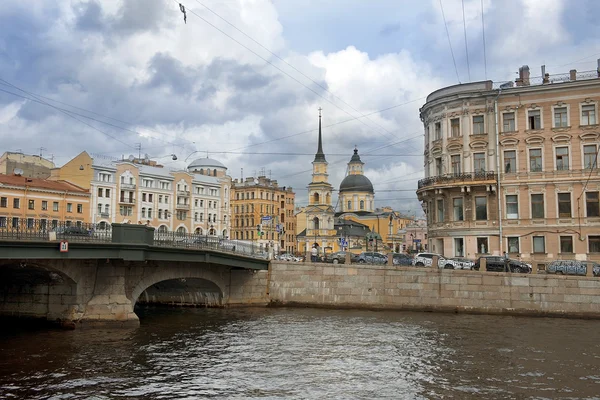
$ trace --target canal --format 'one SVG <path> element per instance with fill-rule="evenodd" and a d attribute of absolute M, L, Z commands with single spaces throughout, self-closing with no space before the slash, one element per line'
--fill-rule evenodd
<path fill-rule="evenodd" d="M 65 331 L 42 329 L 9 328 L 4 324 L 0 338 L 0 399 L 187 399 L 210 398 L 273 399 L 590 399 L 600 396 L 600 321 L 472 315 L 283 308 L 191 309 L 146 308 L 138 310 L 142 326 L 133 330 L 83 330 Z"/>

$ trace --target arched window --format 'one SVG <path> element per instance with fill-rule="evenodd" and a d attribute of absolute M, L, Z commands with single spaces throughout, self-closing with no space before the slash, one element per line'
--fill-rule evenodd
<path fill-rule="evenodd" d="M 204 170 L 201 168 L 199 172 L 200 172 L 200 174 L 204 175 Z"/>
<path fill-rule="evenodd" d="M 217 169 L 214 169 L 213 171 L 213 175 L 216 176 L 217 176 Z"/>
<path fill-rule="evenodd" d="M 182 226 L 177 229 L 177 234 L 184 235 L 187 233 L 186 228 Z"/>
<path fill-rule="evenodd" d="M 202 229 L 203 228 L 197 227 L 195 230 L 195 234 L 200 235 L 202 235 L 203 234 Z"/>
<path fill-rule="evenodd" d="M 227 231 L 225 228 L 222 232 L 223 239 L 224 238 L 228 237 L 227 236 Z"/>
<path fill-rule="evenodd" d="M 158 232 L 162 233 L 166 233 L 168 230 L 167 226 L 163 225 L 162 225 L 158 228 Z"/>
<path fill-rule="evenodd" d="M 364 200 L 360 200 L 360 210 L 364 210 L 364 204 L 365 206 Z"/>
<path fill-rule="evenodd" d="M 319 195 L 318 193 L 314 193 L 313 198 L 313 203 L 315 204 L 319 204 Z"/>
<path fill-rule="evenodd" d="M 321 229 L 319 227 L 319 221 L 318 217 L 315 217 L 313 220 L 313 225 L 315 230 Z"/>
<path fill-rule="evenodd" d="M 352 209 L 351 205 L 351 201 L 349 201 L 351 200 L 347 201 L 347 210 L 351 210 Z"/>

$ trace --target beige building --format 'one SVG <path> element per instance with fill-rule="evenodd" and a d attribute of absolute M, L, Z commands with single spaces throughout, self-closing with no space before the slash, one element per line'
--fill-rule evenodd
<path fill-rule="evenodd" d="M 277 180 L 272 180 L 264 176 L 259 176 L 258 178 L 248 177 L 243 181 L 233 180 L 231 190 L 232 234 L 232 239 L 252 241 L 264 248 L 272 247 L 276 253 L 294 253 L 296 249 L 296 218 L 294 214 L 295 194 L 291 187 L 279 187 Z"/>
<path fill-rule="evenodd" d="M 51 176 L 51 169 L 55 167 L 53 162 L 37 155 L 29 155 L 18 152 L 5 152 L 0 158 L 0 174 L 10 175 L 17 174 L 23 177 L 45 179 Z"/>
<path fill-rule="evenodd" d="M 483 254 L 500 254 L 506 251 L 512 257 L 541 261 L 560 259 L 600 260 L 600 175 L 597 164 L 600 133 L 598 122 L 598 104 L 600 100 L 600 71 L 580 72 L 573 70 L 565 74 L 554 75 L 546 74 L 542 66 L 542 77 L 531 78 L 528 66 L 519 70 L 519 78 L 496 87 L 490 80 L 446 87 L 430 94 L 420 112 L 425 128 L 425 178 L 419 182 L 417 193 L 427 215 L 429 250 L 449 256 L 477 257 Z"/>
<path fill-rule="evenodd" d="M 230 221 L 229 202 L 231 179 L 226 173 L 227 168 L 219 161 L 208 158 L 200 158 L 191 162 L 185 170 L 170 170 L 150 159 L 139 159 L 132 156 L 123 160 L 110 160 L 91 158 L 87 152 L 83 152 L 62 167 L 52 170 L 52 179 L 68 181 L 91 191 L 91 221 L 101 227 L 111 223 L 138 223 L 147 224 L 156 228 L 160 231 L 175 231 L 183 234 L 190 233 L 228 238 L 230 230 Z"/>

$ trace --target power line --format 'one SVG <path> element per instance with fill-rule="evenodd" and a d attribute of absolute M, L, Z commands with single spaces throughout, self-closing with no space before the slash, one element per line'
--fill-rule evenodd
<path fill-rule="evenodd" d="M 463 21 L 464 35 L 465 45 L 466 57 L 468 72 L 468 76 L 469 82 L 471 81 L 470 68 L 469 58 L 468 49 L 467 33 L 466 28 L 465 12 L 464 5 L 464 0 L 462 0 L 462 11 Z"/>
<path fill-rule="evenodd" d="M 247 152 L 225 151 L 206 151 L 207 154 L 225 154 L 248 155 L 266 155 L 289 156 L 314 156 L 314 152 L 310 153 L 304 153 L 282 152 Z M 363 154 L 362 157 L 422 157 L 424 154 Z M 341 156 L 345 157 L 349 155 L 346 153 L 328 153 L 327 156 Z"/>
<path fill-rule="evenodd" d="M 451 41 L 447 24 L 445 17 L 444 11 L 443 9 L 442 0 L 439 0 L 439 2 L 442 14 L 444 24 L 450 49 L 453 62 L 458 82 L 461 83 L 459 76 L 457 67 L 451 43 Z"/>
<path fill-rule="evenodd" d="M 485 32 L 484 13 L 484 9 L 483 0 L 481 0 L 481 12 L 482 26 L 483 46 L 484 66 L 484 72 L 485 80 L 487 80 L 487 66 L 486 47 Z"/>
<path fill-rule="evenodd" d="M 295 71 L 325 91 L 355 112 L 356 112 L 362 117 L 366 118 L 373 123 L 378 127 L 386 132 L 386 133 L 391 134 L 391 132 L 386 129 L 379 124 L 372 120 L 355 108 L 334 94 L 325 87 L 313 79 L 302 72 L 287 61 L 269 49 L 227 20 L 210 8 L 198 0 L 195 1 L 205 8 L 210 12 L 229 25 L 239 32 L 264 49 L 272 55 L 287 65 Z"/>
<path fill-rule="evenodd" d="M 236 39 L 194 11 L 186 8 L 186 10 L 194 15 L 235 42 L 258 57 L 271 66 L 287 76 L 292 79 L 299 84 L 303 86 L 308 90 L 320 97 L 335 107 L 352 117 L 354 117 L 351 113 L 340 107 L 336 104 L 327 98 L 308 86 L 279 67 L 270 61 Z M 358 121 L 362 123 L 370 129 L 373 129 L 368 126 L 365 122 L 357 118 Z M 378 131 L 374 131 L 382 136 L 386 136 L 384 134 Z M 172 0 L 177 4 L 179 4 L 178 0 Z M 395 137 L 393 134 L 389 136 Z"/>

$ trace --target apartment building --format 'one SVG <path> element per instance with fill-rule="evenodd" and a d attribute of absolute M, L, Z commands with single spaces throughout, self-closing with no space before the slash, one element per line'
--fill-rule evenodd
<path fill-rule="evenodd" d="M 74 224 L 89 222 L 90 191 L 67 182 L 53 181 L 42 179 L 26 177 L 19 175 L 10 175 L 0 174 L 0 228 L 24 228 L 22 221 L 26 220 L 27 227 L 37 227 L 42 228 L 46 226 L 50 229 L 57 226 L 59 221 Z M 38 226 L 36 221 L 40 221 Z"/>
<path fill-rule="evenodd" d="M 532 79 L 528 66 L 522 66 L 517 81 L 498 84 L 487 81 L 450 86 L 431 93 L 420 111 L 425 130 L 425 149 L 424 156 L 425 178 L 419 182 L 417 194 L 427 215 L 429 250 L 447 255 L 474 258 L 484 254 L 500 254 L 506 251 L 512 257 L 538 261 L 562 259 L 600 260 L 600 175 L 598 167 L 598 153 L 600 142 L 600 127 L 598 123 L 598 104 L 600 100 L 600 70 L 550 75 L 542 66 L 542 75 Z"/>
<path fill-rule="evenodd" d="M 137 158 L 132 156 L 122 160 L 114 160 L 91 157 L 84 152 L 60 168 L 53 170 L 53 179 L 65 179 L 89 188 L 91 193 L 91 220 L 101 228 L 111 223 L 139 223 L 149 225 L 163 232 L 173 231 L 184 234 L 188 233 L 217 236 L 228 238 L 230 229 L 229 196 L 231 180 L 226 174 L 227 168 L 220 162 L 208 158 L 191 161 L 186 170 L 171 170 L 148 158 Z"/>
<path fill-rule="evenodd" d="M 19 152 L 4 152 L 0 158 L 0 174 L 12 175 L 16 172 L 22 176 L 32 178 L 46 179 L 50 177 L 51 169 L 55 167 L 54 163 L 50 160 L 44 158 L 40 155 L 30 155 Z"/>
<path fill-rule="evenodd" d="M 232 233 L 232 239 L 253 241 L 264 247 L 271 246 L 275 252 L 287 252 L 292 253 L 297 250 L 296 237 L 296 218 L 294 214 L 295 194 L 291 187 L 279 187 L 277 180 L 272 180 L 264 176 L 259 176 L 258 178 L 248 177 L 244 181 L 233 180 L 231 194 L 231 204 L 233 220 Z"/>

